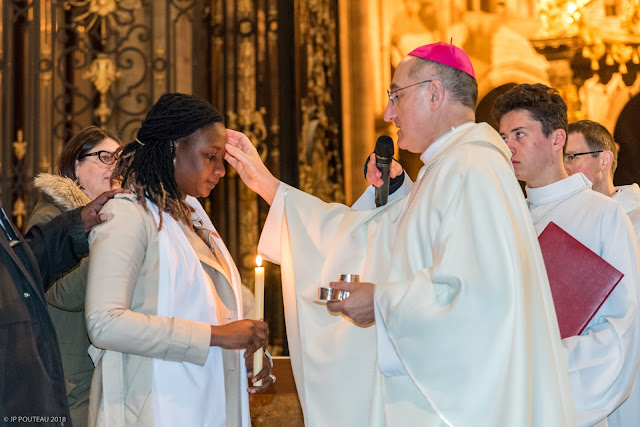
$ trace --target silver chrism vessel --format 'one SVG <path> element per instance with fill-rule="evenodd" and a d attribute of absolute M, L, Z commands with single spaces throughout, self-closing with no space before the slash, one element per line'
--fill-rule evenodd
<path fill-rule="evenodd" d="M 318 298 L 316 301 L 321 303 L 325 303 L 328 301 L 338 301 L 346 299 L 350 293 L 346 291 L 343 291 L 336 289 L 324 287 L 318 287 Z M 359 275 L 353 274 L 340 274 L 337 281 L 352 282 L 359 282 Z"/>

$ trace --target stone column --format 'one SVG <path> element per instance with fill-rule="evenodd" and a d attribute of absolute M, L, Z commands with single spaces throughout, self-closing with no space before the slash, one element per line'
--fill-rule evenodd
<path fill-rule="evenodd" d="M 375 2 L 355 2 L 348 0 L 339 0 L 340 63 L 341 69 L 343 138 L 345 188 L 346 204 L 352 204 L 367 186 L 363 176 L 363 163 L 368 154 L 372 152 L 375 145 L 375 130 L 376 98 L 373 90 L 374 86 L 373 70 L 376 65 L 373 60 L 372 38 L 375 34 L 372 24 L 372 9 L 376 7 Z"/>

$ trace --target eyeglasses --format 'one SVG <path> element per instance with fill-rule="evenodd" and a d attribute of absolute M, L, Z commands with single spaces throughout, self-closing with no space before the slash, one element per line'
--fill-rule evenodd
<path fill-rule="evenodd" d="M 572 163 L 576 161 L 578 156 L 580 156 L 590 154 L 600 153 L 604 151 L 605 150 L 598 150 L 594 151 L 587 152 L 568 154 L 564 154 L 564 161 L 568 163 Z"/>
<path fill-rule="evenodd" d="M 400 88 L 391 91 L 387 90 L 387 93 L 390 101 L 395 105 L 395 103 L 398 99 L 398 97 L 394 94 L 405 89 L 418 85 L 426 83 L 433 81 L 430 79 L 431 80 L 426 80 L 419 82 Z M 391 94 L 393 93 L 394 95 Z"/>
<path fill-rule="evenodd" d="M 78 157 L 78 160 L 81 160 L 87 157 L 92 156 L 97 156 L 101 162 L 107 165 L 112 165 L 118 160 L 119 156 L 118 152 L 114 153 L 104 150 L 100 150 L 100 151 L 84 154 Z"/>

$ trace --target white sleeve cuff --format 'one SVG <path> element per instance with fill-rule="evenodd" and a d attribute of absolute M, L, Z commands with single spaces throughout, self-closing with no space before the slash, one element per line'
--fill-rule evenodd
<path fill-rule="evenodd" d="M 378 364 L 381 372 L 386 376 L 397 376 L 408 375 L 408 374 L 399 357 L 390 339 L 383 319 L 376 304 L 374 302 L 375 319 L 377 339 Z"/>
<path fill-rule="evenodd" d="M 266 221 L 261 234 L 258 246 L 258 253 L 266 260 L 276 264 L 280 264 L 280 239 L 284 209 L 284 196 L 288 187 L 287 185 L 281 182 L 271 205 Z"/>

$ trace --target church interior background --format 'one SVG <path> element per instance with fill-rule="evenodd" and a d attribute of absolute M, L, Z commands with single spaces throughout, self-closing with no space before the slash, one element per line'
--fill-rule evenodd
<path fill-rule="evenodd" d="M 247 133 L 268 166 L 280 179 L 329 201 L 352 203 L 364 189 L 363 164 L 380 134 L 395 136 L 395 127 L 382 119 L 393 69 L 412 48 L 431 42 L 451 40 L 470 54 L 480 86 L 477 119 L 494 124 L 489 112 L 496 97 L 515 84 L 541 82 L 557 88 L 568 103 L 570 121 L 586 118 L 600 122 L 612 132 L 620 148 L 616 185 L 640 182 L 640 133 L 636 128 L 640 110 L 640 0 L 3 0 L 0 21 L 0 137 L 0 199 L 22 229 L 38 197 L 32 183 L 38 172 L 51 172 L 64 143 L 82 128 L 92 124 L 115 130 L 126 143 L 132 140 L 147 111 L 162 93 L 176 91 L 201 95 L 224 113 L 227 126 Z M 246 285 L 252 289 L 258 238 L 269 207 L 242 184 L 230 167 L 228 173 L 204 204 L 236 261 Z M 265 316 L 270 325 L 274 354 L 287 354 L 278 266 L 267 265 Z M 400 151 L 400 160 L 414 179 L 421 164 L 419 157 Z"/>

